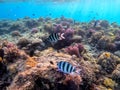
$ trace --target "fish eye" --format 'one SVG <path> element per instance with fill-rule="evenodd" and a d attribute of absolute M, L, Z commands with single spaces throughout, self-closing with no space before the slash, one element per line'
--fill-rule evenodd
<path fill-rule="evenodd" d="M 53 61 L 50 61 L 50 64 L 54 65 Z"/>

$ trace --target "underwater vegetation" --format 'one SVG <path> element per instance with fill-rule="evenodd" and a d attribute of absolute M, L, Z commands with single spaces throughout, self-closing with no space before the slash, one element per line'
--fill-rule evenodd
<path fill-rule="evenodd" d="M 29 17 L 27 17 L 13 21 L 9 20 L 0 21 L 0 79 L 0 89 L 3 90 L 120 90 L 120 25 L 114 22 L 110 23 L 105 20 L 93 20 L 89 22 L 79 22 L 72 19 L 67 18 L 63 17 L 58 18 L 54 18 L 48 17 L 45 18 L 41 17 L 37 19 L 32 19 Z"/>

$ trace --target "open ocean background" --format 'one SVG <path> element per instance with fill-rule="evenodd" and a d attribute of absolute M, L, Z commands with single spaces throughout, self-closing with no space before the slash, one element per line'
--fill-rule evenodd
<path fill-rule="evenodd" d="M 58 18 L 62 16 L 62 15 L 68 18 L 72 18 L 79 21 L 89 21 L 93 19 L 100 20 L 104 20 L 104 19 L 109 21 L 110 22 L 116 22 L 120 23 L 120 0 L 0 0 L 0 19 L 10 19 L 25 18 L 23 17 L 28 16 L 32 18 L 47 17 L 49 16 L 53 18 Z"/>

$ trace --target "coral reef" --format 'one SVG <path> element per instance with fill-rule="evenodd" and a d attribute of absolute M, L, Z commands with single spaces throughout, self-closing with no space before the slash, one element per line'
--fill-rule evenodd
<path fill-rule="evenodd" d="M 9 20 L 1 20 L 0 23 L 0 81 L 0 89 L 3 90 L 120 90 L 120 26 L 115 22 L 111 23 L 105 20 L 93 20 L 89 22 L 79 22 L 72 19 L 65 18 L 63 15 L 59 18 L 55 18 L 47 17 L 45 18 L 41 17 L 37 19 L 31 19 L 30 17 L 26 17 L 21 19 L 13 20 L 15 21 Z M 68 73 L 60 72 L 60 71 L 57 65 L 60 61 L 68 62 L 75 67 L 75 72 Z M 64 37 L 64 39 L 58 40 L 55 44 L 51 45 L 48 43 L 44 43 L 44 40 L 54 33 L 58 33 L 57 34 Z M 55 35 L 49 38 L 55 40 Z M 65 67 L 67 68 L 67 64 Z"/>

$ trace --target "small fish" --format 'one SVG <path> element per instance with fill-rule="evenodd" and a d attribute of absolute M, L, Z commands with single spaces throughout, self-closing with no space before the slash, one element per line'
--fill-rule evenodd
<path fill-rule="evenodd" d="M 71 64 L 69 62 L 61 61 L 57 63 L 58 69 L 62 72 L 68 74 L 73 73 L 71 72 L 75 72 L 75 67 Z"/>
<path fill-rule="evenodd" d="M 35 16 L 35 13 L 33 13 L 32 16 Z"/>
<path fill-rule="evenodd" d="M 95 28 L 98 24 L 99 22 L 99 20 L 96 20 L 94 23 L 93 27 Z"/>
<path fill-rule="evenodd" d="M 64 35 L 64 33 L 60 34 L 61 33 L 52 33 L 48 38 L 44 40 L 45 45 L 46 44 L 50 44 L 49 43 L 53 45 L 59 41 L 60 40 L 65 39 L 63 35 Z"/>

